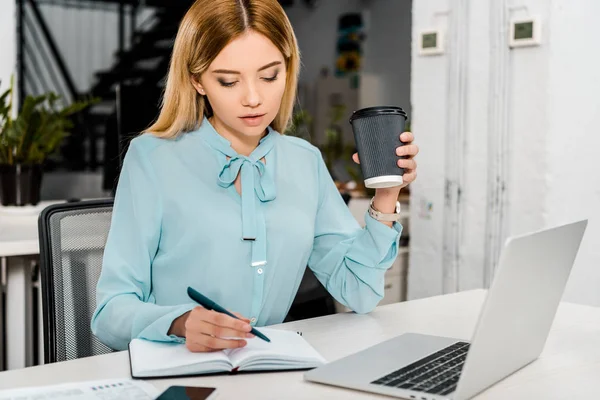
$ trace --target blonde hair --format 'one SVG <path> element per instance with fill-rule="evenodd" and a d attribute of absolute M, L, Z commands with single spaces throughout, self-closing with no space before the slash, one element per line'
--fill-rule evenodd
<path fill-rule="evenodd" d="M 163 138 L 174 138 L 182 133 L 198 129 L 205 115 L 211 116 L 212 112 L 208 100 L 197 92 L 192 83 L 192 78 L 197 80 L 227 44 L 249 30 L 262 34 L 271 40 L 284 56 L 287 71 L 286 84 L 279 111 L 271 125 L 275 131 L 284 132 L 290 119 L 294 105 L 300 62 L 300 56 L 296 38 L 288 18 L 277 0 L 196 0 L 181 21 L 175 41 L 170 63 L 166 86 L 162 100 L 160 113 L 156 121 L 144 131 Z"/>

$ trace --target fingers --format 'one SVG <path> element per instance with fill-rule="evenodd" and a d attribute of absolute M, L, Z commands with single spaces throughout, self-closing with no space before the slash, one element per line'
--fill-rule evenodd
<path fill-rule="evenodd" d="M 248 322 L 231 317 L 231 316 L 213 311 L 208 311 L 205 319 L 204 320 L 213 324 L 225 328 L 229 328 L 238 331 L 242 333 L 250 332 L 251 328 Z"/>
<path fill-rule="evenodd" d="M 413 159 L 419 152 L 419 146 L 412 144 L 405 144 L 407 145 L 400 146 L 396 148 L 396 155 L 404 158 L 398 161 L 398 167 L 404 168 L 408 170 L 412 170 L 416 169 L 416 163 Z M 403 132 L 400 137 L 402 142 L 407 143 L 411 143 L 414 139 L 414 138 L 411 132 Z M 352 156 L 353 161 L 358 164 L 360 164 L 358 153 L 354 153 Z"/>
<path fill-rule="evenodd" d="M 411 158 L 412 159 L 399 159 L 397 162 L 398 167 L 403 168 L 406 170 L 414 170 L 417 168 L 417 164 L 415 160 Z"/>
<path fill-rule="evenodd" d="M 186 345 L 190 351 L 199 352 L 243 347 L 248 343 L 241 338 L 250 338 L 255 336 L 250 334 L 251 327 L 248 319 L 237 319 L 225 314 L 207 310 L 201 307 L 196 307 L 190 314 L 185 324 L 186 334 Z M 241 314 L 239 318 L 244 318 Z"/>
<path fill-rule="evenodd" d="M 416 156 L 419 152 L 419 150 L 418 146 L 412 144 L 408 144 L 406 145 L 397 147 L 396 150 L 396 155 L 401 156 L 407 156 L 412 157 Z"/>
<path fill-rule="evenodd" d="M 403 184 L 406 185 L 410 184 L 411 183 L 416 180 L 417 176 L 417 171 L 415 170 L 408 171 L 408 170 L 404 172 L 403 179 Z"/>
<path fill-rule="evenodd" d="M 396 148 L 396 154 L 402 158 L 397 161 L 398 167 L 404 168 L 403 181 L 406 186 L 415 180 L 417 175 L 416 168 L 417 170 L 417 164 L 414 158 L 419 152 L 418 146 L 413 144 L 407 144 Z M 401 141 L 405 143 L 410 143 L 415 139 L 411 132 L 403 132 L 400 137 Z"/>
<path fill-rule="evenodd" d="M 186 340 L 186 346 L 190 351 L 197 352 L 216 351 L 226 349 L 233 349 L 246 346 L 247 342 L 244 340 L 240 340 L 224 339 L 207 335 L 208 334 L 198 334 Z"/>
<path fill-rule="evenodd" d="M 225 327 L 216 325 L 206 321 L 200 321 L 197 326 L 199 332 L 213 336 L 219 338 L 251 338 L 255 336 L 249 332 L 245 332 Z"/>
<path fill-rule="evenodd" d="M 214 349 L 210 348 L 198 343 L 187 340 L 186 342 L 186 346 L 190 352 L 212 352 L 219 351 L 222 349 Z"/>
<path fill-rule="evenodd" d="M 400 140 L 404 143 L 410 143 L 410 142 L 414 141 L 414 137 L 412 133 L 413 132 L 403 132 L 400 136 Z"/>

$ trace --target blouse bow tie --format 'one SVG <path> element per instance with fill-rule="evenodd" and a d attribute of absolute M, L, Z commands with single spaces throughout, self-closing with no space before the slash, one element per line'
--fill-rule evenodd
<path fill-rule="evenodd" d="M 274 147 L 279 134 L 269 127 L 266 136 L 261 139 L 256 149 L 248 156 L 240 155 L 231 147 L 231 143 L 217 133 L 205 117 L 203 123 L 205 127 L 203 137 L 211 147 L 217 151 L 220 169 L 217 179 L 218 185 L 228 190 L 234 183 L 237 177 L 241 175 L 241 197 L 242 229 L 243 239 L 248 241 L 251 252 L 250 266 L 253 270 L 253 297 L 251 307 L 251 313 L 254 317 L 250 325 L 255 325 L 260 316 L 262 310 L 267 260 L 267 235 L 265 211 L 261 205 L 275 199 L 276 193 L 274 175 L 274 157 L 267 157 Z M 268 164 L 262 162 L 262 158 L 268 159 Z"/>
<path fill-rule="evenodd" d="M 242 226 L 243 240 L 255 240 L 257 228 L 256 213 L 256 197 L 262 202 L 271 201 L 275 199 L 276 193 L 274 180 L 261 159 L 267 155 L 273 147 L 273 141 L 266 137 L 249 157 L 237 154 L 231 147 L 220 150 L 229 158 L 221 170 L 218 176 L 218 183 L 221 187 L 226 188 L 230 187 L 235 181 L 241 171 Z"/>

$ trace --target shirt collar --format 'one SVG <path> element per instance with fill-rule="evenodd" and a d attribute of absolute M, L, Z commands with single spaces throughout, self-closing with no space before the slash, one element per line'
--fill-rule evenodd
<path fill-rule="evenodd" d="M 243 155 L 239 155 L 231 146 L 231 142 L 217 132 L 206 116 L 205 115 L 199 130 L 200 135 L 211 147 L 232 158 L 237 156 L 244 157 Z M 278 133 L 268 125 L 267 130 L 267 134 L 261 138 L 258 145 L 247 158 L 253 161 L 261 160 L 271 149 Z"/>

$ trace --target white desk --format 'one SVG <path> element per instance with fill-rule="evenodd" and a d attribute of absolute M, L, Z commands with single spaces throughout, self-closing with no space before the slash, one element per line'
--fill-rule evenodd
<path fill-rule="evenodd" d="M 473 331 L 486 291 L 478 290 L 383 306 L 368 315 L 340 314 L 284 324 L 280 328 L 303 331 L 305 337 L 329 362 L 408 331 L 449 336 L 468 339 Z M 600 308 L 562 303 L 544 351 L 538 360 L 492 387 L 477 398 L 483 399 L 595 399 L 600 398 L 600 388 L 596 383 L 600 374 Z M 150 380 L 160 391 L 171 385 L 217 386 L 221 399 L 357 399 L 390 398 L 367 393 L 357 392 L 303 381 L 302 372 L 282 372 L 155 380 Z M 99 379 L 130 378 L 127 352 L 120 352 L 90 358 L 0 373 L 0 389 Z"/>
<path fill-rule="evenodd" d="M 4 329 L 6 333 L 6 353 L 7 369 L 22 368 L 33 363 L 31 341 L 34 324 L 30 311 L 32 302 L 31 289 L 32 278 L 29 264 L 33 256 L 39 255 L 38 224 L 38 218 L 41 210 L 57 201 L 52 202 L 42 202 L 35 207 L 12 209 L 0 207 L 0 267 L 2 272 L 0 281 L 6 288 L 6 317 L 7 325 Z M 3 330 L 0 325 L 0 337 Z M 39 344 L 43 344 L 43 340 L 40 340 Z M 0 347 L 0 355 L 3 351 Z M 41 303 L 37 303 L 40 308 Z"/>

